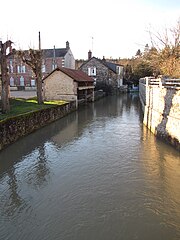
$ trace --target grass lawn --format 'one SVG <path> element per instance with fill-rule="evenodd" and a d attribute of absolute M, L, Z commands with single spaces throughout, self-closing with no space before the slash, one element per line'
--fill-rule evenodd
<path fill-rule="evenodd" d="M 2 114 L 0 111 L 0 121 L 11 117 L 16 116 L 30 112 L 36 111 L 38 110 L 48 108 L 53 106 L 51 105 L 62 105 L 68 102 L 64 101 L 54 101 L 56 100 L 49 101 L 45 101 L 44 104 L 41 105 L 37 104 L 37 98 L 24 99 L 22 98 L 11 98 L 10 101 L 10 112 L 7 114 Z M 0 109 L 1 107 L 1 99 L 0 101 Z"/>

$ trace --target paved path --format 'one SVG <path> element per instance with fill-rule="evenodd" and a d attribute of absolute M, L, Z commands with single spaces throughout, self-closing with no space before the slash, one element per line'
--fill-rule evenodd
<path fill-rule="evenodd" d="M 25 90 L 27 91 L 10 91 L 10 97 L 23 98 L 27 98 L 25 99 L 31 98 L 37 96 L 36 93 L 36 91 L 29 91 Z"/>

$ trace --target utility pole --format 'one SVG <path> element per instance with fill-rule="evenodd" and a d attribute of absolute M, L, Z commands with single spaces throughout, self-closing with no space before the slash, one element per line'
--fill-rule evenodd
<path fill-rule="evenodd" d="M 39 49 L 41 52 L 41 41 L 40 30 L 39 33 Z"/>
<path fill-rule="evenodd" d="M 39 53 L 40 54 L 36 55 L 37 63 L 36 79 L 37 85 L 37 99 L 39 104 L 42 104 L 43 102 L 43 95 L 42 90 L 43 92 L 42 85 L 42 54 L 41 45 L 41 41 L 40 30 L 39 33 Z"/>

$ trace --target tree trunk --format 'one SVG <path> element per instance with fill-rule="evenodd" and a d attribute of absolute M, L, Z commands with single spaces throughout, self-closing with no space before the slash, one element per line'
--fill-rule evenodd
<path fill-rule="evenodd" d="M 2 83 L 2 92 L 1 96 L 2 104 L 2 113 L 4 113 L 4 114 L 9 112 L 10 111 L 9 96 L 9 82 L 8 77 L 7 66 L 6 55 L 5 57 L 3 53 L 2 55 L 1 62 L 1 67 Z"/>
<path fill-rule="evenodd" d="M 37 98 L 38 104 L 43 104 L 43 100 L 42 89 L 42 79 L 41 74 L 42 73 L 38 72 L 37 76 L 36 80 L 37 78 Z"/>

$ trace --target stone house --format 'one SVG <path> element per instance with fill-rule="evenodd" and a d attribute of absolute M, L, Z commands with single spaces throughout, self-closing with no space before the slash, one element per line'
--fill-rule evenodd
<path fill-rule="evenodd" d="M 57 68 L 54 70 L 47 76 L 43 79 L 43 92 L 44 100 L 61 100 L 72 101 L 76 101 L 76 105 L 78 105 L 78 103 L 90 101 L 94 101 L 94 80 L 82 71 L 81 70 L 77 70 L 65 68 Z"/>
<path fill-rule="evenodd" d="M 91 52 L 89 52 L 88 55 L 88 60 L 81 65 L 80 68 L 81 70 L 93 78 L 95 82 L 95 89 L 97 90 L 101 89 L 107 92 L 114 93 L 116 92 L 123 87 L 123 66 L 121 65 L 106 61 L 104 57 L 102 60 L 95 57 L 91 57 Z"/>
<path fill-rule="evenodd" d="M 69 42 L 67 40 L 66 44 L 66 48 L 57 48 L 49 49 L 42 49 L 43 56 L 42 63 L 42 73 L 43 77 L 47 76 L 50 73 L 56 68 L 59 67 L 64 67 L 68 68 L 75 69 L 75 59 L 70 48 Z M 23 89 L 32 89 L 36 87 L 36 81 L 33 75 L 34 75 L 30 67 L 24 64 L 20 59 L 15 56 L 11 56 L 8 60 L 9 77 L 10 85 L 12 90 Z"/>

